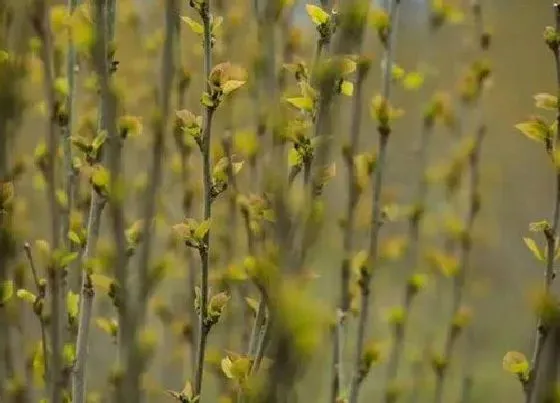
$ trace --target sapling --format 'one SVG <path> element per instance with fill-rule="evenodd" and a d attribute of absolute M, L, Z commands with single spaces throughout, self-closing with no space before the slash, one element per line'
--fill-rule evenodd
<path fill-rule="evenodd" d="M 73 400 L 80 403 L 85 401 L 87 389 L 87 374 L 86 369 L 90 327 L 95 292 L 91 277 L 91 269 L 88 265 L 91 258 L 95 255 L 100 229 L 102 214 L 107 201 L 104 189 L 107 184 L 96 182 L 96 177 L 92 176 L 90 204 L 87 222 L 85 242 L 83 246 L 81 285 L 80 289 L 81 294 L 78 324 L 78 332 L 76 340 L 76 356 L 72 376 L 72 392 Z M 116 4 L 111 0 L 104 5 L 108 10 L 102 13 L 102 19 L 108 19 L 105 23 L 107 28 L 107 42 L 101 45 L 97 43 L 93 46 L 102 46 L 103 50 L 101 55 L 93 53 L 94 64 L 102 63 L 96 59 L 101 56 L 105 61 L 102 68 L 108 69 L 110 73 L 114 73 L 113 55 L 114 49 L 109 49 L 109 42 L 113 46 Z M 93 166 L 100 164 L 105 160 L 103 149 L 108 128 L 107 95 L 102 92 L 99 99 L 98 118 L 98 133 L 92 144 L 95 150 L 95 156 L 91 162 Z M 72 71 L 68 70 L 69 78 L 74 75 L 75 63 L 72 63 Z M 68 105 L 72 105 L 75 101 L 71 97 Z M 74 90 L 70 89 L 70 96 L 74 97 Z M 72 114 L 71 108 L 68 115 Z"/>
<path fill-rule="evenodd" d="M 360 55 L 357 64 L 357 68 L 352 105 L 351 119 L 349 131 L 349 140 L 342 150 L 347 172 L 347 198 L 343 234 L 343 258 L 341 264 L 340 293 L 340 301 L 338 309 L 337 325 L 335 330 L 333 348 L 333 376 L 331 394 L 331 401 L 335 402 L 339 397 L 341 390 L 346 384 L 345 373 L 343 365 L 345 358 L 345 343 L 348 331 L 347 324 L 351 301 L 350 289 L 351 271 L 351 257 L 354 247 L 356 207 L 363 189 L 359 185 L 359 176 L 365 165 L 366 171 L 373 167 L 372 158 L 367 154 L 358 154 L 360 138 L 359 137 L 362 117 L 364 84 L 372 62 L 366 57 Z M 355 34 L 353 47 L 355 52 L 361 54 L 368 6 L 364 10 L 358 9 L 355 13 L 363 12 L 361 16 L 357 14 L 357 20 L 350 22 L 355 24 Z M 351 7 L 359 7 L 358 2 L 352 2 Z"/>
<path fill-rule="evenodd" d="M 466 214 L 461 227 L 457 232 L 457 269 L 453 276 L 453 285 L 451 311 L 451 318 L 447 328 L 443 354 L 434 359 L 434 368 L 436 376 L 436 383 L 434 397 L 434 402 L 441 402 L 443 398 L 444 386 L 448 374 L 451 357 L 458 338 L 466 327 L 470 319 L 470 310 L 464 306 L 464 296 L 467 276 L 470 265 L 473 231 L 475 220 L 480 208 L 480 192 L 479 188 L 480 164 L 480 156 L 482 141 L 486 133 L 486 125 L 480 116 L 475 127 L 476 134 L 467 140 L 466 146 L 464 150 L 464 156 L 469 179 L 466 198 L 467 199 Z M 481 58 L 471 65 L 464 82 L 461 94 L 462 102 L 467 106 L 473 108 L 482 116 L 480 103 L 483 96 L 486 83 L 490 73 L 490 68 L 485 60 Z"/>
<path fill-rule="evenodd" d="M 50 227 L 51 249 L 57 251 L 60 245 L 60 214 L 56 194 L 57 184 L 56 165 L 59 140 L 59 123 L 61 116 L 61 105 L 57 98 L 55 85 L 52 37 L 49 14 L 49 6 L 45 0 L 36 0 L 33 4 L 33 10 L 32 19 L 33 27 L 42 42 L 40 53 L 44 71 L 44 89 L 48 112 L 47 139 L 47 151 L 44 159 L 43 174 L 47 183 L 47 197 L 50 213 Z M 63 302 L 62 271 L 64 269 L 53 264 L 47 266 L 50 296 L 50 315 L 51 370 L 50 375 L 51 401 L 56 402 L 62 401 L 63 395 L 62 373 L 63 367 L 62 349 L 63 343 L 63 319 L 65 315 L 65 306 Z"/>
<path fill-rule="evenodd" d="M 197 341 L 196 362 L 194 374 L 194 382 L 191 388 L 191 398 L 200 398 L 201 394 L 207 341 L 210 330 L 219 320 L 229 298 L 227 294 L 223 292 L 210 296 L 209 282 L 210 250 L 210 228 L 212 216 L 212 204 L 215 200 L 227 187 L 227 174 L 223 171 L 231 161 L 218 161 L 214 167 L 211 160 L 212 122 L 214 113 L 226 96 L 244 84 L 244 73 L 241 69 L 226 62 L 212 67 L 212 40 L 215 17 L 211 13 L 210 2 L 206 0 L 197 1 L 189 3 L 199 15 L 202 21 L 203 41 L 203 69 L 206 86 L 201 98 L 203 109 L 203 117 L 197 117 L 192 113 L 186 110 L 178 111 L 177 116 L 179 123 L 184 131 L 192 136 L 198 145 L 202 155 L 203 187 L 203 220 L 199 223 L 192 219 L 188 219 L 184 222 L 174 226 L 174 230 L 186 246 L 198 250 L 201 262 L 201 286 L 196 288 L 195 308 L 199 317 L 199 324 L 197 332 Z M 191 19 L 183 18 L 187 22 Z"/>
<path fill-rule="evenodd" d="M 357 403 L 361 385 L 369 370 L 370 361 L 365 359 L 365 349 L 366 329 L 369 317 L 372 272 L 378 264 L 379 252 L 379 237 L 382 224 L 382 214 L 381 197 L 387 153 L 387 146 L 391 131 L 391 123 L 397 113 L 390 104 L 391 86 L 391 76 L 396 38 L 399 9 L 401 5 L 401 0 L 394 0 L 389 3 L 388 12 L 388 23 L 377 29 L 384 48 L 384 57 L 382 71 L 382 87 L 381 94 L 376 97 L 372 103 L 372 111 L 378 125 L 378 154 L 373 176 L 372 216 L 368 255 L 369 262 L 367 267 L 360 268 L 360 276 L 359 283 L 361 299 L 356 344 L 350 391 L 349 403 Z"/>
<path fill-rule="evenodd" d="M 551 221 L 545 220 L 530 224 L 530 230 L 541 233 L 545 240 L 545 251 L 540 250 L 535 240 L 528 238 L 523 238 L 526 244 L 535 257 L 545 265 L 543 288 L 538 303 L 536 332 L 534 346 L 530 362 L 521 352 L 511 351 L 504 356 L 504 369 L 516 375 L 521 383 L 525 396 L 525 403 L 535 403 L 551 399 L 556 392 L 556 373 L 550 374 L 551 366 L 547 363 L 558 358 L 546 357 L 545 352 L 547 344 L 557 345 L 556 334 L 558 315 L 558 301 L 552 290 L 555 273 L 554 265 L 558 255 L 558 237 L 560 214 L 560 174 L 559 153 L 560 135 L 557 127 L 560 122 L 560 104 L 556 95 L 542 93 L 535 95 L 536 108 L 553 111 L 556 115 L 555 119 L 551 125 L 544 117 L 536 116 L 525 122 L 517 124 L 516 128 L 529 138 L 543 144 L 545 152 L 552 162 L 555 174 L 554 181 L 555 191 Z M 555 26 L 546 26 L 544 33 L 544 41 L 552 53 L 556 72 L 556 89 L 560 91 L 560 4 L 555 2 L 553 6 Z M 549 348 L 547 354 L 551 354 L 554 348 Z"/>

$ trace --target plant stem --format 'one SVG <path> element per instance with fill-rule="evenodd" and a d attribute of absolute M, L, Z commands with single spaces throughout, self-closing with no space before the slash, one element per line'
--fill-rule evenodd
<path fill-rule="evenodd" d="M 209 286 L 208 282 L 209 270 L 210 230 L 205 235 L 203 241 L 203 246 L 200 250 L 201 266 L 201 294 L 198 335 L 196 368 L 195 375 L 194 395 L 201 396 L 204 367 L 204 362 L 207 338 L 209 330 L 207 323 L 206 324 L 207 317 Z M 212 166 L 210 150 L 211 144 L 211 138 L 212 120 L 214 111 L 214 107 L 205 107 L 204 111 L 202 152 L 203 156 L 204 211 L 203 212 L 205 221 L 211 219 L 212 213 Z M 204 1 L 200 14 L 203 23 L 204 33 L 204 40 L 203 44 L 204 54 L 204 75 L 206 82 L 206 90 L 209 94 L 211 90 L 209 79 L 212 63 L 211 34 L 211 26 L 210 22 L 211 14 L 209 1 Z"/>
<path fill-rule="evenodd" d="M 444 385 L 448 372 L 448 367 L 453 348 L 458 337 L 461 329 L 455 322 L 463 301 L 463 296 L 465 285 L 467 271 L 470 265 L 470 260 L 472 245 L 472 233 L 474 222 L 480 207 L 479 184 L 479 173 L 480 167 L 479 163 L 481 146 L 486 130 L 484 124 L 480 123 L 473 147 L 469 155 L 469 171 L 470 175 L 469 192 L 469 203 L 464 234 L 460 241 L 459 260 L 459 269 L 454 278 L 453 289 L 452 314 L 448 329 L 444 350 L 444 357 L 446 361 L 446 367 L 437 374 L 436 381 L 434 403 L 442 403 Z"/>
<path fill-rule="evenodd" d="M 75 45 L 71 34 L 68 40 L 68 50 L 66 72 L 69 90 L 66 102 L 66 107 L 67 121 L 63 127 L 62 136 L 64 159 L 64 168 L 66 175 L 65 188 L 67 203 L 66 212 L 62 217 L 62 234 L 67 249 L 71 251 L 73 246 L 68 237 L 68 233 L 70 229 L 70 217 L 74 206 L 75 184 L 76 175 L 73 167 L 73 163 L 71 141 L 75 111 L 76 91 L 75 83 L 77 62 Z M 78 4 L 78 0 L 68 0 L 67 5 L 69 15 L 73 15 Z M 78 272 L 78 267 L 72 267 L 76 270 L 71 270 L 72 273 Z M 73 291 L 79 292 L 76 288 Z"/>
<path fill-rule="evenodd" d="M 95 254 L 100 231 L 101 217 L 107 201 L 105 197 L 92 187 L 90 199 L 90 209 L 88 215 L 86 234 L 86 243 L 82 257 L 81 292 L 77 339 L 76 340 L 76 358 L 72 374 L 72 391 L 73 401 L 77 403 L 85 403 L 87 391 L 87 360 L 89 340 L 89 336 L 95 293 L 90 273 L 86 266 L 88 262 Z M 102 68 L 110 74 L 112 59 L 108 53 L 109 44 L 113 41 L 115 18 L 115 4 L 110 0 L 105 0 L 105 4 L 100 7 L 107 7 L 105 12 L 101 11 L 101 15 L 95 15 L 103 20 L 96 23 L 103 24 L 103 28 L 97 25 L 98 30 L 102 28 L 106 37 L 98 45 L 103 51 L 94 55 L 94 60 L 96 64 L 97 74 Z M 109 125 L 107 108 L 109 108 L 107 94 L 102 91 L 100 95 L 98 125 L 99 131 L 109 130 Z M 72 63 L 72 72 L 70 72 L 70 64 L 68 73 L 74 74 L 75 63 Z M 100 149 L 100 160 L 104 159 L 103 149 Z"/>
<path fill-rule="evenodd" d="M 418 171 L 420 176 L 415 205 L 417 212 L 410 218 L 409 227 L 410 248 L 408 254 L 409 260 L 407 264 L 408 268 L 408 277 L 404 292 L 403 301 L 403 308 L 404 316 L 402 321 L 394 326 L 394 340 L 391 349 L 387 366 L 385 392 L 385 402 L 390 402 L 393 397 L 390 391 L 394 385 L 398 374 L 398 370 L 401 356 L 403 352 L 406 332 L 413 303 L 416 293 L 411 291 L 411 287 L 408 281 L 413 274 L 413 271 L 417 269 L 420 259 L 420 233 L 427 190 L 426 172 L 427 158 L 427 153 L 429 146 L 429 142 L 432 132 L 432 125 L 425 122 L 422 129 L 419 156 L 419 166 Z"/>
<path fill-rule="evenodd" d="M 91 274 L 88 269 L 84 266 L 82 277 L 78 332 L 76 344 L 76 359 L 73 370 L 72 379 L 72 392 L 73 402 L 77 403 L 81 403 L 85 402 L 87 386 L 86 383 L 86 369 L 89 334 L 95 291 L 92 283 Z M 87 265 L 88 260 L 94 255 L 99 235 L 101 217 L 105 204 L 105 198 L 92 188 L 90 207 L 88 218 L 86 243 L 83 256 L 83 265 Z"/>
<path fill-rule="evenodd" d="M 33 277 L 35 286 L 37 291 L 42 298 L 44 298 L 44 293 L 41 286 L 36 267 L 33 257 L 32 253 L 31 246 L 27 241 L 24 246 L 25 253 L 32 272 Z M 45 374 L 49 374 L 48 355 L 46 335 L 46 327 L 42 317 L 39 317 L 41 336 L 42 349 L 45 369 Z"/>
<path fill-rule="evenodd" d="M 160 110 L 156 119 L 154 130 L 154 143 L 152 147 L 152 164 L 148 184 L 146 191 L 143 219 L 144 230 L 139 259 L 139 291 L 136 302 L 136 310 L 132 317 L 132 327 L 134 334 L 133 347 L 128 350 L 127 371 L 134 389 L 130 391 L 137 399 L 132 401 L 140 401 L 140 378 L 145 366 L 145 361 L 138 349 L 139 344 L 136 338 L 141 332 L 144 325 L 149 297 L 154 289 L 150 277 L 149 266 L 152 249 L 153 226 L 152 222 L 155 217 L 157 196 L 161 186 L 163 163 L 163 159 L 165 152 L 165 136 L 167 132 L 167 123 L 169 115 L 174 70 L 173 59 L 173 45 L 175 30 L 175 22 L 176 0 L 165 0 L 165 21 L 166 31 L 162 54 L 159 96 L 158 102 Z"/>
<path fill-rule="evenodd" d="M 369 251 L 369 270 L 364 270 L 361 274 L 360 284 L 361 300 L 357 335 L 355 361 L 353 369 L 353 377 L 351 381 L 350 398 L 349 403 L 357 403 L 361 384 L 366 374 L 363 370 L 362 363 L 367 326 L 369 315 L 372 273 L 378 262 L 379 235 L 382 224 L 381 217 L 381 198 L 387 154 L 387 147 L 390 133 L 390 129 L 380 125 L 378 129 L 379 133 L 379 143 L 378 158 L 374 173 L 374 185 L 372 201 L 372 216 Z M 385 101 L 389 103 L 391 86 L 391 76 L 393 57 L 393 50 L 396 40 L 396 27 L 401 0 L 392 0 L 389 6 L 389 37 L 385 49 L 385 62 L 382 72 L 382 95 Z"/>
<path fill-rule="evenodd" d="M 345 339 L 347 332 L 347 318 L 349 313 L 351 300 L 350 291 L 351 265 L 351 256 L 354 246 L 354 241 L 356 206 L 358 202 L 359 196 L 354 159 L 359 147 L 359 137 L 362 120 L 363 98 L 363 88 L 368 68 L 360 63 L 357 70 L 355 93 L 352 99 L 352 111 L 350 127 L 350 141 L 348 149 L 344 153 L 347 171 L 347 177 L 348 193 L 343 240 L 343 251 L 344 257 L 341 263 L 340 276 L 340 297 L 338 323 L 335 333 L 333 348 L 334 376 L 332 381 L 331 396 L 331 402 L 336 402 L 342 385 L 345 385 L 343 362 L 345 355 Z M 361 38 L 357 47 L 361 50 L 362 42 Z"/>
<path fill-rule="evenodd" d="M 59 248 L 60 240 L 60 214 L 56 196 L 56 157 L 58 149 L 58 104 L 55 97 L 53 63 L 53 48 L 48 5 L 44 0 L 35 0 L 34 5 L 33 25 L 36 32 L 43 42 L 40 51 L 40 56 L 43 63 L 44 73 L 44 86 L 47 108 L 49 112 L 49 119 L 47 131 L 47 142 L 48 152 L 44 174 L 47 185 L 47 198 L 51 215 L 50 229 L 51 233 L 51 247 L 53 251 Z M 51 402 L 61 402 L 63 389 L 62 379 L 63 359 L 62 361 L 63 324 L 65 316 L 65 306 L 62 293 L 62 269 L 49 266 L 50 308 L 52 313 L 50 327 L 52 351 L 51 382 Z"/>
<path fill-rule="evenodd" d="M 554 269 L 554 264 L 556 248 L 556 241 L 558 237 L 560 210 L 560 168 L 556 167 L 555 178 L 555 196 L 551 228 L 545 231 L 545 236 L 548 248 L 547 252 L 544 285 L 544 298 L 548 298 L 551 294 L 551 288 L 555 276 Z M 541 366 L 542 354 L 548 336 L 550 325 L 545 324 L 543 318 L 539 317 L 537 321 L 535 342 L 530 366 L 529 379 L 525 387 L 525 403 L 537 403 L 538 400 L 536 384 L 540 366 Z M 557 44 L 552 49 L 555 64 L 557 92 L 560 92 L 560 49 Z M 555 28 L 557 33 L 560 32 L 560 4 L 554 3 Z M 558 150 L 560 143 L 560 135 L 557 130 L 555 141 L 555 145 L 554 149 Z M 557 104 L 556 120 L 560 125 L 560 104 Z"/>

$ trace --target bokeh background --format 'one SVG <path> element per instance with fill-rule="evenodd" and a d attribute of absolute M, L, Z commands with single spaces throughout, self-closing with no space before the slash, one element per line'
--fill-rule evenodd
<path fill-rule="evenodd" d="M 530 296 L 543 279 L 543 269 L 523 244 L 522 237 L 527 235 L 529 222 L 549 218 L 554 195 L 553 172 L 541 146 L 523 137 L 513 126 L 535 112 L 533 94 L 540 92 L 555 92 L 555 75 L 553 59 L 542 38 L 544 27 L 553 24 L 552 2 L 547 0 L 482 0 L 484 24 L 492 32 L 492 44 L 487 56 L 493 67 L 491 85 L 481 106 L 488 133 L 484 141 L 481 164 L 482 208 L 475 225 L 475 243 L 469 277 L 468 300 L 474 312 L 469 345 L 460 344 L 445 402 L 456 402 L 467 356 L 474 372 L 472 402 L 505 403 L 522 401 L 522 394 L 517 379 L 502 370 L 502 357 L 507 350 L 520 350 L 530 356 L 535 324 Z M 406 68 L 427 71 L 426 87 L 452 92 L 466 64 L 477 56 L 477 45 L 467 2 L 453 2 L 466 12 L 465 24 L 444 27 L 436 35 L 428 31 L 428 4 L 422 0 L 402 0 L 397 43 L 396 62 Z M 122 4 L 117 33 L 117 57 L 120 62 L 117 78 L 125 89 L 126 112 L 148 118 L 153 104 L 151 94 L 157 79 L 158 61 L 158 33 L 163 23 L 161 2 L 139 0 L 135 3 L 119 0 Z M 396 202 L 409 202 L 418 176 L 415 149 L 420 135 L 421 113 L 426 100 L 427 91 L 407 92 L 397 88 L 393 102 L 407 111 L 405 117 L 397 123 L 390 142 L 387 183 Z M 338 277 L 342 246 L 336 220 L 342 215 L 345 201 L 344 166 L 339 161 L 338 175 L 325 191 L 332 217 L 307 263 L 319 276 L 312 284 L 314 298 L 333 307 L 338 294 Z M 407 340 L 402 379 L 409 377 L 411 353 L 423 347 L 425 335 L 432 329 L 435 333 L 434 347 L 441 350 L 450 296 L 445 291 L 434 304 L 435 284 L 429 283 L 427 290 L 418 299 Z M 152 363 L 149 383 L 155 390 L 149 397 L 150 403 L 169 400 L 161 390 L 181 388 L 185 357 L 174 335 L 152 314 L 153 327 L 157 329 L 159 346 L 166 353 L 157 355 Z M 250 57 L 255 46 L 255 24 L 248 10 L 249 6 L 245 0 L 223 1 L 226 10 L 238 10 L 229 47 L 222 46 L 225 38 L 219 38 L 216 61 L 231 60 L 250 69 Z M 381 340 L 389 336 L 385 315 L 387 309 L 401 301 L 404 277 L 403 263 L 398 262 L 380 268 L 374 284 L 373 335 Z M 328 336 L 298 386 L 302 403 L 326 401 L 329 391 L 331 356 Z M 44 195 L 36 187 L 35 172 L 27 172 L 18 184 L 18 192 L 27 200 L 26 221 L 21 223 L 29 240 L 48 237 Z M 35 106 L 42 96 L 40 81 L 30 81 L 26 94 L 31 103 L 14 143 L 14 155 L 30 155 L 44 132 L 44 118 Z M 91 389 L 101 391 L 106 387 L 108 370 L 115 356 L 115 348 L 104 333 L 94 328 L 90 353 L 89 372 Z M 202 60 L 196 50 L 198 41 L 185 25 L 183 37 L 183 63 L 194 77 L 187 94 L 187 108 L 198 111 Z M 131 185 L 141 187 L 148 168 L 150 127 L 146 124 L 144 133 L 126 151 L 126 174 Z M 168 143 L 168 167 L 160 207 L 169 225 L 182 219 L 181 193 L 172 169 L 174 150 L 171 138 Z M 157 293 L 159 299 L 178 312 L 188 285 L 185 266 L 164 281 Z M 379 89 L 381 50 L 373 31 L 369 28 L 364 51 L 373 55 L 375 66 L 369 74 L 364 107 Z M 430 151 L 430 163 L 447 160 L 454 137 L 447 129 L 437 129 Z M 294 23 L 304 31 L 305 45 L 301 57 L 310 60 L 313 50 L 314 33 L 301 0 L 295 12 Z M 254 122 L 249 99 L 231 109 L 234 130 L 248 130 Z M 383 383 L 383 365 L 378 365 L 367 378 L 362 401 L 376 401 Z M 377 136 L 375 124 L 366 112 L 362 126 L 362 148 L 373 147 Z M 239 334 L 239 328 L 218 326 L 212 334 L 210 345 L 219 352 L 225 336 Z M 337 142 L 347 136 L 349 101 L 342 101 Z M 431 402 L 432 372 L 427 362 L 423 371 L 426 383 L 419 402 Z M 217 401 L 218 377 L 207 377 L 208 401 Z M 96 303 L 96 313 L 110 315 L 112 307 L 103 296 Z M 467 133 L 477 127 L 473 115 L 465 112 L 462 123 Z M 130 201 L 126 216 L 140 216 L 138 196 Z M 430 210 L 437 211 L 440 207 L 441 192 L 430 192 Z M 219 112 L 215 138 L 219 138 L 226 124 L 225 113 Z M 156 246 L 160 252 L 164 250 L 166 229 L 162 224 Z M 396 225 L 383 231 L 384 236 L 406 232 L 406 226 Z M 80 111 L 89 111 L 93 101 L 84 96 L 80 101 Z M 131 28 L 133 8 L 139 17 L 139 28 Z M 38 330 L 31 318 L 28 331 L 36 335 Z M 223 214 L 226 202 L 224 197 L 217 210 Z M 195 17 L 184 1 L 184 13 Z M 240 245 L 239 258 L 245 254 Z"/>

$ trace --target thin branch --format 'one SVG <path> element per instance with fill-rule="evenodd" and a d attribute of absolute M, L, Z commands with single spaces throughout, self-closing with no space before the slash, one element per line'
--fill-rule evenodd
<path fill-rule="evenodd" d="M 209 331 L 209 327 L 207 323 L 207 312 L 209 296 L 209 285 L 208 281 L 209 273 L 210 230 L 205 235 L 203 241 L 203 246 L 200 250 L 201 266 L 201 291 L 199 321 L 196 365 L 194 391 L 195 396 L 201 394 L 204 369 L 204 362 L 207 338 Z M 210 149 L 211 144 L 212 124 L 212 120 L 214 112 L 214 107 L 204 107 L 202 155 L 203 159 L 204 208 L 203 215 L 205 220 L 211 219 L 212 213 L 212 165 Z M 204 61 L 204 75 L 206 83 L 206 92 L 211 93 L 211 85 L 209 79 L 212 66 L 211 21 L 210 1 L 206 0 L 201 4 L 200 15 L 203 23 L 204 33 L 203 37 Z"/>
<path fill-rule="evenodd" d="M 556 167 L 555 180 L 555 197 L 553 210 L 551 227 L 545 230 L 545 236 L 548 248 L 547 252 L 544 285 L 544 299 L 550 296 L 552 284 L 554 279 L 554 264 L 556 248 L 556 242 L 558 238 L 560 211 L 560 169 Z M 535 385 L 540 366 L 541 366 L 542 354 L 547 338 L 550 325 L 545 324 L 543 318 L 539 317 L 537 322 L 535 343 L 532 357 L 530 365 L 529 379 L 525 385 L 525 403 L 537 403 L 537 394 Z M 555 64 L 557 92 L 560 92 L 560 47 L 558 41 L 550 41 L 549 46 L 553 54 Z M 554 3 L 555 31 L 557 35 L 560 30 L 560 3 Z M 560 145 L 560 134 L 557 130 L 555 141 L 555 147 L 556 151 Z M 557 114 L 556 121 L 560 125 L 560 102 L 557 106 Z"/>
<path fill-rule="evenodd" d="M 54 85 L 53 57 L 54 53 L 48 5 L 44 0 L 35 0 L 32 18 L 33 27 L 43 42 L 40 51 L 40 56 L 43 63 L 44 75 L 44 88 L 47 107 L 49 111 L 47 133 L 48 150 L 43 174 L 47 183 L 47 197 L 51 218 L 50 226 L 51 236 L 51 248 L 55 250 L 59 249 L 61 224 L 59 208 L 56 196 L 56 157 L 58 150 L 58 122 L 60 105 L 56 101 Z M 62 350 L 63 340 L 63 324 L 65 316 L 65 306 L 62 293 L 62 270 L 49 266 L 50 306 L 52 314 L 50 323 L 52 363 L 51 370 L 51 401 L 57 402 L 62 400 L 63 386 L 62 372 L 63 368 Z"/>
<path fill-rule="evenodd" d="M 350 393 L 350 403 L 358 403 L 359 389 L 369 369 L 363 368 L 362 362 L 363 358 L 367 324 L 369 319 L 369 314 L 372 274 L 371 270 L 378 264 L 379 237 L 382 224 L 381 209 L 381 197 L 387 154 L 387 146 L 390 134 L 390 127 L 380 124 L 378 128 L 379 136 L 379 143 L 378 158 L 374 173 L 374 185 L 372 201 L 372 216 L 369 251 L 369 269 L 362 270 L 360 282 L 361 302 L 356 345 L 356 351 Z M 391 86 L 391 72 L 393 60 L 393 54 L 396 38 L 398 16 L 401 0 L 392 0 L 389 7 L 389 36 L 385 46 L 385 52 L 384 65 L 382 71 L 382 95 L 384 102 L 389 102 Z"/>

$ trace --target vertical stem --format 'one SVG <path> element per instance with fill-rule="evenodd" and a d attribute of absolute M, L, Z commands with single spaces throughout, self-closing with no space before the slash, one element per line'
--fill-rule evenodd
<path fill-rule="evenodd" d="M 391 128 L 379 125 L 378 129 L 379 133 L 379 144 L 378 159 L 374 174 L 374 185 L 372 201 L 372 216 L 369 251 L 369 270 L 364 270 L 360 280 L 361 302 L 356 344 L 356 350 L 350 394 L 350 403 L 358 403 L 359 389 L 363 380 L 367 373 L 362 367 L 362 363 L 366 333 L 366 329 L 369 317 L 371 286 L 372 275 L 371 271 L 375 268 L 378 262 L 379 235 L 382 223 L 381 218 L 381 198 L 387 154 L 387 147 Z M 385 49 L 385 59 L 382 71 L 382 95 L 385 102 L 389 102 L 391 85 L 391 70 L 393 59 L 393 48 L 396 42 L 398 15 L 401 0 L 392 0 L 389 7 L 390 27 L 389 37 Z"/>
<path fill-rule="evenodd" d="M 43 43 L 40 49 L 40 54 L 44 70 L 44 87 L 48 111 L 47 144 L 48 151 L 44 173 L 47 184 L 47 197 L 51 218 L 50 226 L 51 236 L 51 246 L 53 250 L 58 249 L 60 244 L 60 214 L 56 196 L 56 157 L 58 149 L 58 117 L 60 105 L 56 102 L 54 86 L 53 56 L 54 52 L 53 47 L 48 5 L 45 0 L 35 0 L 34 5 L 33 26 Z M 52 363 L 51 368 L 51 380 L 50 384 L 51 390 L 51 401 L 58 402 L 62 399 L 63 386 L 62 369 L 63 371 L 62 348 L 63 323 L 65 316 L 65 306 L 62 293 L 62 268 L 49 267 L 48 272 L 50 292 L 50 308 L 52 313 L 50 327 Z"/>
<path fill-rule="evenodd" d="M 176 0 L 165 0 L 165 24 L 166 30 L 161 62 L 161 70 L 159 94 L 158 100 L 159 108 L 154 127 L 154 143 L 152 147 L 152 163 L 148 185 L 146 191 L 143 219 L 144 231 L 139 257 L 139 292 L 136 296 L 136 304 L 131 323 L 133 345 L 129 347 L 127 362 L 127 373 L 130 378 L 130 384 L 126 382 L 131 388 L 134 384 L 134 390 L 129 391 L 133 394 L 126 397 L 134 401 L 141 401 L 140 390 L 140 377 L 144 371 L 145 361 L 141 355 L 136 337 L 142 332 L 145 320 L 149 296 L 154 289 L 150 279 L 149 266 L 152 249 L 153 227 L 152 222 L 155 217 L 157 196 L 161 186 L 162 177 L 163 161 L 166 146 L 165 137 L 167 133 L 167 123 L 169 115 L 173 77 L 173 43 L 175 31 L 175 24 L 174 13 L 176 9 Z"/>
<path fill-rule="evenodd" d="M 196 367 L 195 376 L 194 395 L 201 395 L 204 367 L 204 360 L 206 347 L 207 337 L 209 330 L 207 323 L 207 314 L 209 287 L 208 281 L 209 269 L 210 230 L 205 235 L 203 241 L 203 246 L 200 250 L 201 266 L 201 294 L 198 335 Z M 214 111 L 213 107 L 205 107 L 204 111 L 202 152 L 203 156 L 204 209 L 203 214 L 205 220 L 209 220 L 212 215 L 212 169 L 210 149 L 211 145 L 211 129 L 212 119 Z M 212 63 L 211 27 L 210 20 L 211 16 L 210 7 L 210 1 L 206 0 L 202 5 L 200 14 L 202 19 L 204 31 L 204 40 L 203 44 L 204 52 L 204 75 L 206 82 L 206 90 L 209 94 L 211 90 L 209 79 Z"/>
<path fill-rule="evenodd" d="M 545 277 L 543 286 L 545 295 L 544 299 L 550 296 L 552 284 L 554 279 L 554 264 L 556 248 L 556 242 L 558 238 L 560 211 L 560 170 L 556 163 L 555 182 L 555 195 L 551 227 L 544 231 L 548 249 L 546 259 Z M 539 317 L 537 321 L 535 342 L 530 366 L 529 379 L 525 387 L 525 403 L 538 403 L 537 388 L 536 386 L 542 359 L 542 353 L 544 349 L 550 329 L 550 325 L 545 323 L 542 317 Z M 553 54 L 556 73 L 556 91 L 560 96 L 560 47 L 558 43 L 548 44 Z M 555 29 L 556 33 L 560 32 L 560 4 L 555 2 L 554 5 Z M 554 147 L 555 152 L 558 152 L 560 144 L 560 134 L 557 130 Z M 556 121 L 560 125 L 560 102 L 557 107 L 557 114 Z"/>

